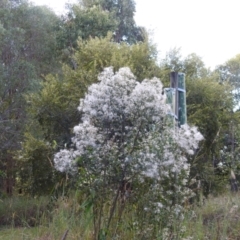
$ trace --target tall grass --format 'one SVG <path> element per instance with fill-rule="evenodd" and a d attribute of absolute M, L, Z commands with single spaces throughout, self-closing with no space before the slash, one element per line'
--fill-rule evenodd
<path fill-rule="evenodd" d="M 149 226 L 150 229 L 141 228 L 141 223 L 145 219 L 139 219 L 140 214 L 133 207 L 129 208 L 127 204 L 121 220 L 117 222 L 117 218 L 112 220 L 116 222 L 109 230 L 107 237 L 102 236 L 102 239 L 147 239 L 165 239 L 163 240 L 178 239 L 188 240 L 203 239 L 217 240 L 226 239 L 231 240 L 240 239 L 240 195 L 225 194 L 217 197 L 209 197 L 202 206 L 186 206 L 185 212 L 181 221 L 172 218 L 167 227 L 161 228 L 161 221 L 153 225 Z M 1 201 L 0 206 L 1 226 L 0 239 L 18 240 L 19 239 L 27 239 L 48 240 L 61 239 L 68 229 L 66 240 L 75 240 L 79 239 L 90 240 L 94 239 L 93 230 L 93 219 L 91 207 L 79 203 L 76 196 L 66 198 L 59 198 L 53 208 L 49 208 L 47 204 L 48 199 L 44 198 L 40 199 L 28 199 L 18 198 Z M 155 230 L 155 238 L 152 238 L 148 233 Z M 109 211 L 106 204 L 104 211 Z"/>
<path fill-rule="evenodd" d="M 8 198 L 1 200 L 0 201 L 0 227 L 8 226 L 17 227 L 32 227 L 37 225 L 40 223 L 42 216 L 48 212 L 49 201 L 47 197 L 34 198 L 18 197 L 11 197 L 13 198 Z"/>
<path fill-rule="evenodd" d="M 194 208 L 194 215 L 190 218 L 186 217 L 184 224 L 186 230 L 184 236 L 190 239 L 214 239 L 219 240 L 223 239 L 234 240 L 240 239 L 240 194 L 226 194 L 221 196 L 215 197 L 209 197 L 203 206 Z"/>

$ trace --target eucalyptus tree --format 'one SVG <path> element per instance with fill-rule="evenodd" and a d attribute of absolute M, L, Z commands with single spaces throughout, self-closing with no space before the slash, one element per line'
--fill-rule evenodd
<path fill-rule="evenodd" d="M 23 138 L 23 132 L 25 124 L 28 120 L 26 113 L 26 102 L 23 96 L 27 93 L 36 90 L 39 86 L 38 84 L 41 80 L 42 75 L 56 70 L 58 65 L 56 62 L 57 56 L 55 52 L 56 48 L 56 39 L 54 31 L 56 25 L 58 21 L 58 17 L 46 7 L 37 7 L 24 0 L 6 0 L 1 2 L 0 15 L 0 104 L 0 148 L 2 169 L 6 169 L 8 164 L 13 165 L 12 160 L 13 152 L 21 147 L 20 143 Z"/>
<path fill-rule="evenodd" d="M 109 12 L 113 18 L 116 22 L 116 26 L 114 30 L 114 40 L 117 42 L 125 41 L 131 44 L 136 42 L 139 41 L 143 41 L 145 36 L 144 37 L 144 32 L 145 32 L 144 28 L 137 26 L 135 21 L 134 19 L 134 15 L 136 11 L 136 4 L 134 0 L 83 0 L 81 1 L 83 5 L 88 7 L 96 5 L 101 6 L 101 8 L 105 11 Z"/>
<path fill-rule="evenodd" d="M 6 3 L 0 11 L 1 29 L 1 42 L 0 40 L 1 52 L 0 64 L 1 70 L 1 81 L 0 85 L 1 93 L 1 118 L 4 123 L 13 123 L 10 131 L 13 135 L 18 134 L 17 128 L 18 128 L 22 125 L 21 121 L 25 118 L 24 101 L 23 94 L 34 89 L 42 75 L 54 70 L 56 66 L 55 46 L 56 42 L 55 36 L 52 32 L 58 19 L 53 12 L 46 8 L 42 7 L 36 7 L 31 5 L 26 1 L 6 1 Z M 17 143 L 18 138 L 8 136 L 8 140 L 13 139 Z M 4 148 L 5 144 L 1 144 L 0 148 Z M 10 147 L 6 141 L 7 146 L 6 149 Z M 17 121 L 20 125 L 17 127 Z M 16 127 L 16 131 L 14 130 L 14 126 Z"/>
<path fill-rule="evenodd" d="M 72 54 L 72 48 L 77 48 L 77 42 L 78 36 L 84 40 L 85 40 L 91 37 L 105 37 L 110 30 L 114 35 L 114 41 L 119 42 L 125 41 L 131 44 L 135 43 L 139 41 L 143 41 L 146 35 L 144 28 L 138 27 L 135 22 L 134 18 L 135 10 L 135 2 L 132 0 L 121 0 L 117 1 L 109 0 L 83 0 L 76 4 L 69 5 L 67 14 L 62 18 L 62 23 L 59 29 L 59 45 L 60 49 L 68 49 L 68 54 Z"/>
<path fill-rule="evenodd" d="M 240 54 L 239 54 L 234 57 L 230 59 L 223 64 L 218 66 L 216 70 L 220 73 L 221 81 L 223 82 L 227 82 L 233 86 L 233 90 L 232 92 L 234 97 L 235 103 L 235 107 L 236 109 L 239 108 L 240 94 Z"/>
<path fill-rule="evenodd" d="M 66 15 L 62 16 L 62 21 L 60 26 L 58 35 L 59 49 L 69 49 L 70 52 L 71 48 L 77 49 L 77 42 L 78 38 L 85 40 L 90 38 L 101 37 L 105 37 L 109 31 L 113 31 L 116 27 L 116 20 L 113 18 L 112 13 L 104 10 L 99 5 L 87 6 L 83 5 L 81 4 L 73 4 L 68 7 L 68 11 Z"/>
<path fill-rule="evenodd" d="M 190 54 L 185 57 L 182 56 L 180 48 L 175 48 L 171 49 L 167 52 L 165 57 L 160 63 L 161 72 L 160 76 L 163 82 L 167 84 L 169 81 L 169 76 L 172 71 L 185 73 L 186 79 L 186 80 L 191 79 L 191 80 L 200 79 L 209 76 L 211 73 L 210 69 L 206 68 L 206 67 L 203 61 L 199 56 L 194 53 Z"/>
<path fill-rule="evenodd" d="M 222 161 L 221 151 L 223 150 L 225 145 L 224 138 L 229 131 L 229 127 L 232 121 L 233 109 L 233 101 L 231 93 L 231 87 L 228 83 L 223 84 L 219 83 L 219 75 L 213 75 L 204 78 L 187 81 L 187 105 L 188 121 L 197 126 L 203 135 L 205 140 L 202 142 L 201 146 L 192 162 L 192 167 L 191 169 L 193 176 L 197 175 L 202 180 L 204 193 L 207 195 L 212 192 L 217 192 L 225 189 L 226 184 L 228 180 L 228 172 L 225 172 L 225 176 L 219 175 L 216 168 L 218 163 Z"/>
<path fill-rule="evenodd" d="M 224 143 L 225 147 L 221 150 L 221 161 L 224 165 L 231 169 L 231 171 L 234 171 L 238 179 L 240 174 L 239 169 L 240 164 L 239 161 L 239 123 L 240 117 L 239 119 L 240 85 L 239 83 L 240 79 L 240 54 L 237 54 L 236 56 L 230 59 L 216 68 L 216 71 L 219 75 L 219 82 L 223 85 L 229 84 L 231 86 L 231 90 L 229 94 L 232 96 L 233 100 L 232 113 L 231 111 L 230 117 L 231 121 L 228 124 L 228 130 L 225 131 Z"/>

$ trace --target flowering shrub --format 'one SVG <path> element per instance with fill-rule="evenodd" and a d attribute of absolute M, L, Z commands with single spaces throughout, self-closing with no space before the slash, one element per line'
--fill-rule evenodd
<path fill-rule="evenodd" d="M 123 190 L 122 183 L 131 181 L 136 187 L 133 192 L 132 197 L 141 211 L 148 211 L 148 216 L 155 221 L 164 212 L 174 212 L 176 216 L 181 214 L 181 205 L 191 192 L 186 186 L 190 167 L 187 161 L 186 154 L 193 154 L 199 143 L 203 138 L 196 128 L 185 125 L 179 129 L 174 126 L 173 121 L 169 114 L 171 110 L 169 105 L 165 103 L 167 98 L 163 92 L 163 86 L 160 80 L 156 78 L 150 80 L 146 79 L 138 83 L 129 68 L 122 68 L 115 74 L 110 66 L 99 75 L 99 83 L 90 86 L 84 99 L 81 99 L 78 109 L 82 114 L 82 120 L 80 124 L 74 127 L 73 131 L 75 135 L 72 139 L 73 147 L 69 150 L 65 149 L 56 154 L 54 160 L 56 169 L 60 171 L 75 174 L 79 173 L 80 185 L 84 180 L 84 186 L 94 191 L 97 198 L 104 198 L 104 201 L 109 201 L 116 205 L 118 201 L 113 201 L 121 196 Z M 108 222 L 109 224 L 115 207 L 113 205 Z"/>

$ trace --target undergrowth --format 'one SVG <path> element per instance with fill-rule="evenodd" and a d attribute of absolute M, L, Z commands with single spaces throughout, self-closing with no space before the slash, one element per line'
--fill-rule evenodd
<path fill-rule="evenodd" d="M 168 225 L 164 224 L 165 219 L 160 220 L 157 225 L 149 225 L 149 229 L 142 229 L 141 224 L 144 219 L 139 219 L 141 215 L 132 205 L 129 209 L 127 203 L 121 221 L 113 220 L 116 221 L 116 225 L 110 228 L 107 237 L 103 234 L 98 236 L 98 240 L 111 239 L 146 239 L 153 240 L 151 239 L 175 240 L 180 239 L 184 240 L 207 239 L 211 240 L 214 239 L 218 240 L 225 239 L 231 240 L 240 239 L 240 203 L 239 194 L 227 194 L 217 197 L 209 197 L 201 206 L 191 205 L 185 206 L 185 211 L 181 221 L 174 219 L 170 219 Z M 80 203 L 76 195 L 68 198 L 59 198 L 53 206 L 49 207 L 49 199 L 45 198 L 35 199 L 13 198 L 1 200 L 0 207 L 0 222 L 1 226 L 0 239 L 6 240 L 23 239 L 49 240 L 62 239 L 65 234 L 67 240 L 83 239 L 88 240 L 97 239 L 94 235 L 92 209 L 84 203 Z M 145 234 L 150 231 L 155 231 L 157 237 L 153 238 Z M 103 211 L 109 211 L 107 203 Z"/>

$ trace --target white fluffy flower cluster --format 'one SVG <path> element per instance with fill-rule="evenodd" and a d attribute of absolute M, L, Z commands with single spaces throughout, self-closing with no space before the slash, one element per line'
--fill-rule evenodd
<path fill-rule="evenodd" d="M 186 151 L 187 153 L 191 155 L 194 154 L 194 150 L 197 149 L 199 142 L 204 139 L 203 138 L 202 134 L 198 131 L 196 127 L 191 127 L 186 124 L 184 126 L 183 124 L 179 130 L 178 128 L 177 141 L 180 147 Z"/>
<path fill-rule="evenodd" d="M 193 154 L 199 143 L 203 138 L 196 128 L 185 125 L 176 132 L 167 117 L 170 107 L 166 102 L 166 97 L 163 93 L 163 86 L 160 80 L 156 78 L 149 80 L 147 79 L 138 83 L 129 68 L 121 68 L 115 75 L 112 67 L 105 69 L 99 76 L 99 83 L 90 86 L 84 99 L 80 99 L 80 105 L 78 110 L 82 112 L 82 121 L 79 125 L 75 126 L 73 131 L 75 135 L 72 139 L 74 147 L 70 150 L 63 150 L 56 154 L 54 160 L 56 169 L 60 171 L 73 172 L 77 171 L 77 165 L 75 161 L 78 157 L 84 157 L 88 163 L 89 171 L 94 174 L 99 174 L 103 171 L 108 174 L 114 176 L 117 168 L 119 173 L 119 165 L 125 174 L 136 176 L 136 172 L 143 177 L 153 178 L 159 181 L 166 179 L 176 179 L 176 175 L 180 175 L 181 184 L 185 185 L 186 181 L 186 177 L 189 171 L 189 166 L 187 162 L 186 154 Z"/>
<path fill-rule="evenodd" d="M 56 153 L 55 156 L 54 160 L 55 166 L 56 169 L 61 172 L 75 172 L 76 168 L 75 170 L 76 165 L 74 161 L 74 159 L 73 152 L 65 149 L 61 150 L 59 151 L 61 152 Z"/>

